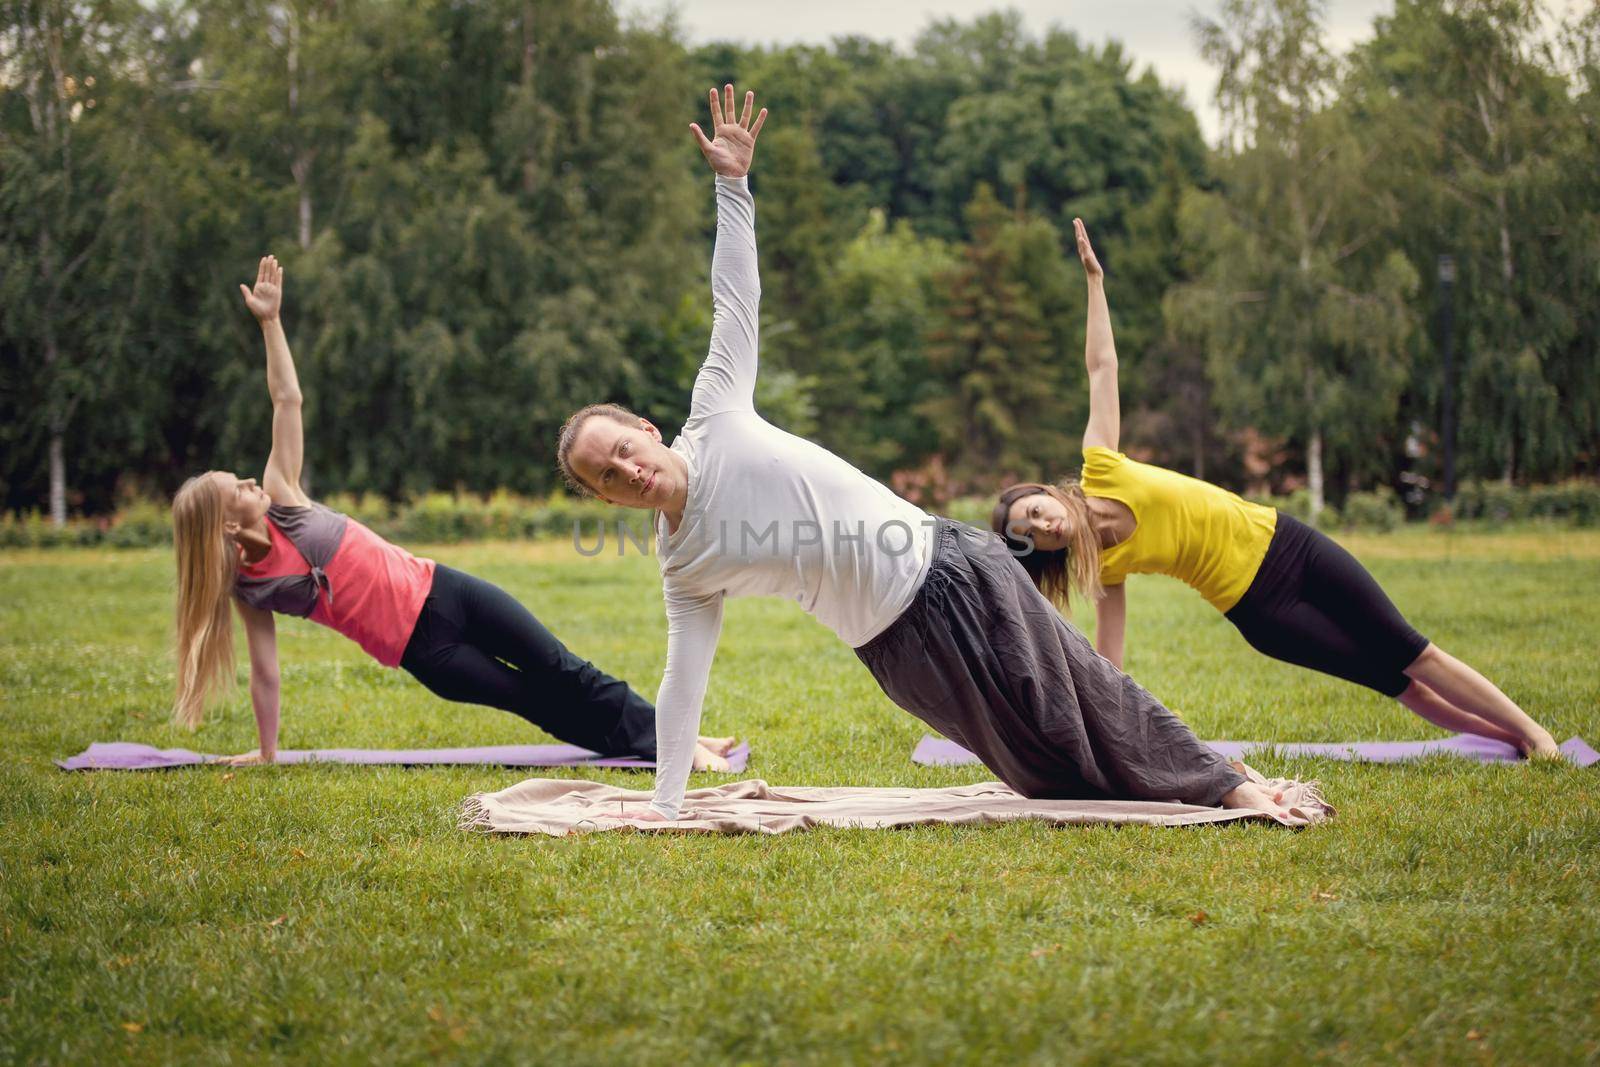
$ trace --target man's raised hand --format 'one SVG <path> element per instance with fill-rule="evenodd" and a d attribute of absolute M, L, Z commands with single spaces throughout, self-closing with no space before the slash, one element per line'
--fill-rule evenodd
<path fill-rule="evenodd" d="M 734 87 L 728 83 L 721 92 L 714 88 L 710 90 L 709 97 L 713 136 L 710 140 L 698 124 L 691 123 L 690 127 L 703 154 L 715 172 L 725 177 L 736 178 L 746 175 L 751 167 L 756 139 L 767 116 L 765 108 L 754 114 L 754 93 L 746 91 L 742 116 L 736 117 Z"/>

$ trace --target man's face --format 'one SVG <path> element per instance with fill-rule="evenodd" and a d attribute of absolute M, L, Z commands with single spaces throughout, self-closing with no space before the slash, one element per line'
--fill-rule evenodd
<path fill-rule="evenodd" d="M 637 424 L 625 424 L 606 416 L 589 417 L 581 426 L 568 457 L 571 467 L 580 480 L 607 502 L 627 507 L 670 510 L 686 498 L 686 488 L 673 454 L 663 443 L 659 430 L 642 417 Z"/>

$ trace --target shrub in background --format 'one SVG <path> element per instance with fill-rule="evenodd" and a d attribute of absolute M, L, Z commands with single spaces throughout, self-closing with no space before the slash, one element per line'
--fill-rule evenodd
<path fill-rule="evenodd" d="M 485 498 L 467 494 L 430 493 L 396 505 L 373 494 L 331 494 L 323 502 L 372 528 L 379 535 L 404 545 L 489 540 L 529 540 L 571 537 L 576 522 L 591 543 L 599 523 L 611 532 L 617 519 L 639 518 L 598 501 L 571 497 L 558 491 L 540 499 L 499 491 Z M 1509 487 L 1497 482 L 1475 482 L 1462 485 L 1453 506 L 1434 510 L 1434 526 L 1468 523 L 1494 528 L 1511 522 L 1537 522 L 1584 527 L 1600 526 L 1600 482 L 1572 481 L 1545 486 Z M 77 519 L 58 529 L 41 513 L 0 514 L 0 548 L 38 548 L 104 546 L 123 548 L 153 547 L 171 544 L 170 507 L 166 501 L 132 501 L 110 519 Z M 1404 522 L 1404 512 L 1394 490 L 1383 488 L 1349 494 L 1342 509 L 1325 508 L 1317 523 L 1321 528 L 1389 532 Z M 992 496 L 959 497 L 936 512 L 986 530 L 994 500 Z M 1309 494 L 1303 489 L 1282 497 L 1268 497 L 1259 501 L 1309 522 Z"/>

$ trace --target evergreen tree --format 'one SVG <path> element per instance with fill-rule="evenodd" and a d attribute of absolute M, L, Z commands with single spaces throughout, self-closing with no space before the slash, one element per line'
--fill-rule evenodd
<path fill-rule="evenodd" d="M 816 407 L 823 415 L 816 429 L 818 441 L 880 478 L 924 462 L 939 448 L 940 433 L 921 411 L 938 389 L 931 375 L 926 348 L 929 318 L 937 304 L 939 282 L 956 266 L 955 254 L 942 240 L 918 237 L 905 220 L 890 230 L 880 210 L 844 249 L 836 268 L 829 274 L 825 296 L 830 319 L 814 393 Z"/>
<path fill-rule="evenodd" d="M 1064 388 L 1060 354 L 1036 300 L 1016 276 L 1017 252 L 1005 233 L 1006 212 L 986 185 L 980 185 L 966 216 L 974 239 L 961 250 L 961 264 L 944 278 L 940 313 L 929 339 L 928 362 L 939 393 L 919 403 L 918 411 L 932 423 L 959 488 L 986 492 L 997 479 L 1061 469 L 1071 452 L 1062 433 Z"/>

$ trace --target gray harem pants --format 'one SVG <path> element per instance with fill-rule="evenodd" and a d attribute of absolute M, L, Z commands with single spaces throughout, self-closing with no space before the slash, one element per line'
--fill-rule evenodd
<path fill-rule="evenodd" d="M 1172 800 L 1210 806 L 1246 780 L 1144 689 L 1096 653 L 1084 636 L 1062 619 L 997 536 L 941 517 L 934 532 L 934 556 L 927 576 L 912 603 L 888 629 L 855 651 L 886 693 L 897 704 L 980 757 L 986 766 L 1017 792 L 1029 798 Z"/>

